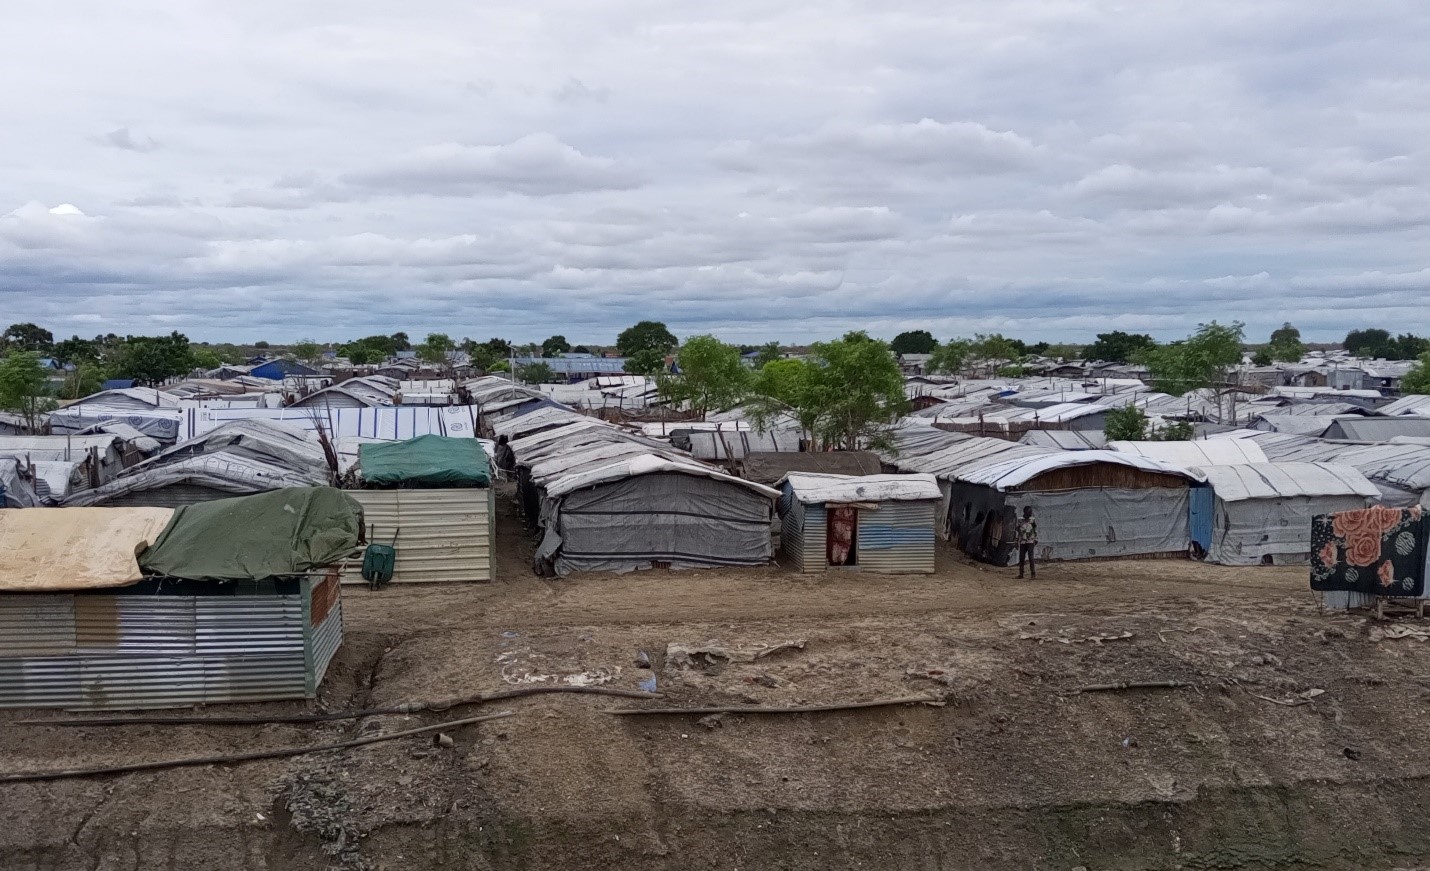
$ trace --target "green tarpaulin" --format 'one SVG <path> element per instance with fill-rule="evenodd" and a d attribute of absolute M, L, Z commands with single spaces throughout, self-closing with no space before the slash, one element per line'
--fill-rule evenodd
<path fill-rule="evenodd" d="M 485 487 L 490 485 L 490 469 L 487 457 L 480 443 L 475 438 L 454 438 L 428 434 L 402 442 L 366 443 L 359 445 L 359 461 L 363 479 L 368 485 L 385 486 L 456 487 Z"/>
<path fill-rule="evenodd" d="M 356 501 L 337 489 L 325 487 L 283 489 L 256 495 L 216 500 L 179 508 L 156 541 L 139 555 L 139 565 L 146 574 L 204 581 L 252 580 L 299 574 L 339 562 L 358 547 L 362 529 L 362 509 Z"/>

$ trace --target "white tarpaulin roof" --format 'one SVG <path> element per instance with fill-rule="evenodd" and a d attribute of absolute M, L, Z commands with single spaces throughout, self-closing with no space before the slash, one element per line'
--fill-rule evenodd
<path fill-rule="evenodd" d="M 989 486 L 1002 490 L 1018 486 L 1042 474 L 1059 469 L 1102 463 L 1122 465 L 1150 472 L 1176 475 L 1199 482 L 1206 479 L 1201 473 L 1155 459 L 1131 454 L 1100 450 L 1058 452 L 1030 457 L 1019 457 L 988 464 L 953 475 L 956 479 L 975 484 Z"/>
<path fill-rule="evenodd" d="M 555 480 L 547 488 L 547 496 L 555 498 L 577 490 L 627 478 L 667 472 L 705 477 L 734 484 L 774 499 L 778 497 L 778 491 L 756 483 L 722 473 L 693 461 L 680 461 L 648 453 L 625 458 Z"/>
<path fill-rule="evenodd" d="M 779 484 L 788 483 L 795 498 L 803 504 L 937 500 L 941 499 L 941 492 L 934 476 L 930 474 L 887 474 L 860 476 L 808 473 L 791 473 L 783 478 Z"/>
<path fill-rule="evenodd" d="M 1256 443 L 1238 439 L 1219 439 L 1213 440 L 1179 441 L 1112 441 L 1108 443 L 1108 449 L 1119 453 L 1156 459 L 1175 466 L 1184 467 L 1257 463 L 1266 463 L 1269 459 Z"/>
<path fill-rule="evenodd" d="M 127 586 L 143 579 L 135 554 L 144 545 L 154 541 L 172 518 L 172 508 L 32 508 L 0 510 L 0 591 L 13 592 L 57 591 Z"/>
<path fill-rule="evenodd" d="M 1308 496 L 1353 496 L 1379 497 L 1380 490 L 1355 468 L 1342 464 L 1287 462 L 1205 466 L 1195 470 L 1204 474 L 1218 498 L 1228 502 L 1254 499 Z"/>

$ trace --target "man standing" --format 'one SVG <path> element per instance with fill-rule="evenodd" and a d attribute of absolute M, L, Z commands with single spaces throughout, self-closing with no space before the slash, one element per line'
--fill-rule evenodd
<path fill-rule="evenodd" d="M 1038 530 L 1031 506 L 1024 506 L 1022 518 L 1017 524 L 1015 538 L 1018 547 L 1019 561 L 1019 568 L 1018 579 L 1023 578 L 1025 561 L 1032 578 L 1036 580 L 1036 569 L 1034 555 L 1035 548 L 1038 542 Z"/>
<path fill-rule="evenodd" d="M 514 452 L 509 443 L 508 435 L 501 435 L 496 446 L 494 459 L 497 467 L 504 477 L 510 478 L 516 470 L 516 458 Z"/>

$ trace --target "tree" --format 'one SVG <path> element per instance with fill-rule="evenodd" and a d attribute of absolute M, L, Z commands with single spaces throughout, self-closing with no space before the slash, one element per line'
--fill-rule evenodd
<path fill-rule="evenodd" d="M 1109 411 L 1105 419 L 1104 433 L 1108 441 L 1141 441 L 1146 439 L 1148 420 L 1144 411 L 1133 404 Z"/>
<path fill-rule="evenodd" d="M 722 342 L 713 336 L 703 335 L 690 338 L 681 346 L 676 359 L 678 375 L 662 385 L 662 392 L 668 399 L 687 403 L 703 417 L 711 410 L 724 410 L 737 404 L 747 395 L 750 383 L 751 370 L 744 365 L 739 348 Z"/>
<path fill-rule="evenodd" d="M 1392 340 L 1390 334 L 1387 330 L 1376 328 L 1363 329 L 1353 330 L 1348 333 L 1343 344 L 1347 351 L 1356 356 L 1367 357 L 1384 357 Z"/>
<path fill-rule="evenodd" d="M 554 335 L 542 342 L 542 357 L 556 357 L 563 353 L 570 352 L 571 346 L 564 336 L 560 335 Z"/>
<path fill-rule="evenodd" d="M 937 342 L 928 330 L 916 330 L 903 332 L 897 335 L 890 344 L 892 351 L 897 355 L 912 354 L 929 354 L 933 352 L 936 346 Z"/>
<path fill-rule="evenodd" d="M 809 385 L 810 399 L 818 411 L 814 432 L 825 442 L 846 450 L 892 447 L 891 426 L 907 406 L 902 373 L 888 345 L 861 332 L 849 332 L 839 341 L 815 343 L 812 347 Z"/>
<path fill-rule="evenodd" d="M 776 341 L 771 341 L 760 346 L 756 349 L 757 355 L 754 361 L 754 369 L 761 369 L 770 363 L 783 359 L 782 354 L 782 349 L 780 343 Z"/>
<path fill-rule="evenodd" d="M 1199 325 L 1196 333 L 1184 340 L 1157 347 L 1146 354 L 1144 358 L 1152 377 L 1153 389 L 1176 396 L 1198 389 L 1226 381 L 1229 370 L 1240 362 L 1245 326 L 1239 321 L 1225 326 L 1214 321 Z"/>
<path fill-rule="evenodd" d="M 1182 421 L 1164 423 L 1162 427 L 1154 429 L 1151 435 L 1152 440 L 1165 441 L 1188 441 L 1194 439 L 1195 431 L 1193 426 L 1190 422 Z"/>
<path fill-rule="evenodd" d="M 1263 367 L 1270 366 L 1275 362 L 1269 350 L 1265 348 L 1257 350 L 1251 359 L 1254 366 Z"/>
<path fill-rule="evenodd" d="M 1271 333 L 1270 340 L 1265 352 L 1273 361 L 1282 362 L 1299 362 L 1305 354 L 1305 347 L 1301 339 L 1300 331 L 1288 322 L 1281 327 Z"/>
<path fill-rule="evenodd" d="M 385 359 L 385 355 L 371 346 L 363 344 L 350 344 L 339 348 L 339 354 L 347 358 L 351 364 L 356 366 L 373 364 Z"/>
<path fill-rule="evenodd" d="M 584 354 L 591 354 L 593 353 L 592 349 L 584 345 L 578 345 L 571 349 L 571 353 Z"/>
<path fill-rule="evenodd" d="M 1420 355 L 1415 365 L 1410 368 L 1401 379 L 1400 386 L 1401 393 L 1407 395 L 1425 395 L 1430 394 L 1430 350 Z"/>
<path fill-rule="evenodd" d="M 953 375 L 962 371 L 970 355 L 970 344 L 968 340 L 962 339 L 953 339 L 936 347 L 926 364 L 925 371 L 930 374 L 940 374 Z"/>
<path fill-rule="evenodd" d="M 1421 355 L 1430 350 L 1430 339 L 1424 338 L 1406 333 L 1398 336 L 1390 342 L 1389 353 L 1385 355 L 1388 359 L 1402 360 L 1417 360 Z"/>
<path fill-rule="evenodd" d="M 779 359 L 766 364 L 756 370 L 751 387 L 751 397 L 746 406 L 751 420 L 757 430 L 763 432 L 768 431 L 777 417 L 787 414 L 792 416 L 799 422 L 805 440 L 811 440 L 820 412 L 816 394 L 812 387 L 811 365 L 801 359 Z"/>
<path fill-rule="evenodd" d="M 1006 365 L 1017 361 L 1022 355 L 1017 343 L 1000 334 L 977 334 L 969 346 L 969 357 L 979 362 L 986 371 L 994 372 Z"/>
<path fill-rule="evenodd" d="M 73 335 L 71 338 L 55 343 L 51 351 L 51 356 L 61 363 L 78 365 L 83 362 L 96 363 L 100 358 L 100 343 L 95 340 L 87 340 Z"/>
<path fill-rule="evenodd" d="M 258 350 L 265 350 L 269 348 L 271 343 L 262 340 L 254 342 L 253 347 Z"/>
<path fill-rule="evenodd" d="M 67 372 L 59 391 L 59 398 L 67 400 L 73 400 L 92 395 L 100 390 L 105 379 L 103 370 L 97 363 L 84 361 L 76 364 L 74 368 Z"/>
<path fill-rule="evenodd" d="M 554 383 L 557 379 L 556 373 L 549 364 L 542 362 L 537 362 L 519 367 L 517 375 L 524 383 L 531 384 Z"/>
<path fill-rule="evenodd" d="M 204 347 L 191 350 L 191 359 L 193 368 L 207 371 L 216 369 L 222 366 L 224 362 L 218 353 L 210 348 Z"/>
<path fill-rule="evenodd" d="M 1155 348 L 1157 342 L 1148 334 L 1131 334 L 1121 331 L 1098 334 L 1094 343 L 1086 348 L 1083 353 L 1084 359 L 1110 362 L 1129 363 Z"/>
<path fill-rule="evenodd" d="M 651 349 L 643 349 L 627 357 L 623 368 L 627 374 L 636 375 L 653 376 L 665 371 L 665 356 L 664 352 Z"/>
<path fill-rule="evenodd" d="M 456 348 L 456 344 L 447 334 L 437 333 L 429 333 L 424 341 L 413 349 L 418 359 L 429 365 L 445 371 L 451 367 L 450 355 Z"/>
<path fill-rule="evenodd" d="M 1084 346 L 1066 343 L 1048 345 L 1043 351 L 1039 352 L 1048 357 L 1059 360 L 1087 359 Z"/>
<path fill-rule="evenodd" d="M 47 373 L 39 360 L 39 354 L 33 351 L 12 351 L 0 359 L 0 409 L 16 413 L 25 418 L 27 428 L 34 432 L 38 429 L 41 416 L 54 407 L 53 400 L 49 398 Z"/>
<path fill-rule="evenodd" d="M 290 350 L 294 358 L 300 362 L 310 364 L 318 360 L 321 355 L 321 346 L 311 339 L 301 339 L 291 346 Z"/>
<path fill-rule="evenodd" d="M 676 343 L 676 337 L 669 331 L 664 323 L 649 320 L 639 322 L 623 331 L 617 338 L 617 347 L 620 354 L 625 357 L 632 357 L 642 351 L 655 351 L 664 356 Z"/>
<path fill-rule="evenodd" d="M 392 344 L 394 353 L 398 350 L 410 350 L 412 347 L 407 333 L 403 332 L 398 332 L 393 334 L 389 337 Z"/>
<path fill-rule="evenodd" d="M 35 352 L 42 355 L 48 355 L 53 347 L 53 336 L 50 331 L 31 323 L 19 323 L 10 325 L 0 336 L 0 347 L 8 348 L 12 350 Z"/>
<path fill-rule="evenodd" d="M 176 331 L 165 337 L 128 336 L 115 350 L 111 367 L 114 377 L 128 377 L 145 384 L 156 385 L 171 377 L 188 373 L 193 367 L 188 338 Z"/>

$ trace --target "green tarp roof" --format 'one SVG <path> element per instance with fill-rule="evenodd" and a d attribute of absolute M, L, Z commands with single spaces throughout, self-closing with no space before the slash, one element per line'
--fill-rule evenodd
<path fill-rule="evenodd" d="M 430 487 L 485 487 L 490 485 L 490 466 L 486 455 L 479 441 L 473 438 L 454 438 L 428 434 L 401 442 L 367 443 L 359 445 L 359 461 L 363 479 L 367 484 L 382 486 L 415 485 Z"/>
<path fill-rule="evenodd" d="M 140 567 L 146 574 L 202 581 L 252 580 L 304 573 L 339 562 L 358 547 L 362 529 L 362 509 L 355 500 L 333 487 L 286 488 L 257 495 L 222 499 L 179 508 L 152 545 L 138 555 Z"/>

